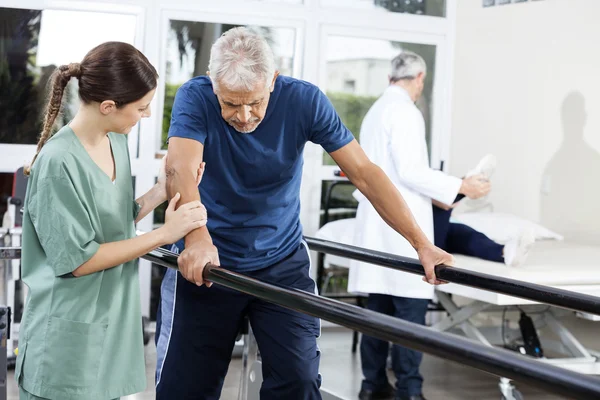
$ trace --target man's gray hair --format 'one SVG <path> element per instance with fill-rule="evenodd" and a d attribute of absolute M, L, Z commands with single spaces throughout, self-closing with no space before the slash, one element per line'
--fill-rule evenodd
<path fill-rule="evenodd" d="M 416 78 L 420 72 L 426 74 L 427 70 L 426 64 L 423 58 L 417 54 L 409 51 L 404 51 L 394 58 L 391 63 L 390 81 L 408 80 Z"/>
<path fill-rule="evenodd" d="M 267 86 L 271 84 L 275 71 L 275 64 L 272 50 L 265 39 L 259 34 L 245 27 L 238 27 L 225 32 L 212 46 L 209 64 L 209 71 L 213 85 L 216 91 L 219 85 L 223 85 L 230 90 L 237 90 L 250 91 L 256 89 L 257 84 L 264 82 Z"/>

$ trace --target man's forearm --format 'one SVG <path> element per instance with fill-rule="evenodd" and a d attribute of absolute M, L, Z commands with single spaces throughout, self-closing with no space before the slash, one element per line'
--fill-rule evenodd
<path fill-rule="evenodd" d="M 429 241 L 419 226 L 404 199 L 388 177 L 378 166 L 372 163 L 369 167 L 362 171 L 362 176 L 351 179 L 357 188 L 366 196 L 385 222 L 404 237 L 416 249 L 424 245 L 429 243 Z"/>
<path fill-rule="evenodd" d="M 166 169 L 167 181 L 167 194 L 169 201 L 176 193 L 180 193 L 180 199 L 178 203 L 177 208 L 182 205 L 192 201 L 201 200 L 198 188 L 196 184 L 196 176 L 191 170 L 187 171 L 183 168 L 176 166 L 167 165 Z M 208 229 L 204 226 L 189 233 L 185 238 L 186 247 L 191 242 L 205 241 L 212 242 Z"/>
<path fill-rule="evenodd" d="M 201 241 L 212 243 L 212 239 L 205 225 L 202 227 L 197 229 L 189 233 L 184 239 L 186 247 L 188 247 L 190 243 L 203 242 Z"/>

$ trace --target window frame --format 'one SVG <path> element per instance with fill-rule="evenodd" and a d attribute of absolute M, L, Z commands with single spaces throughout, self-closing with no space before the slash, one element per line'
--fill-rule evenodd
<path fill-rule="evenodd" d="M 143 51 L 145 21 L 146 11 L 144 7 L 127 4 L 119 4 L 100 2 L 66 1 L 20 0 L 17 1 L 9 0 L 2 4 L 2 8 L 13 8 L 35 10 L 77 11 L 90 12 L 98 12 L 110 14 L 123 14 L 136 16 L 136 26 L 134 44 L 137 48 Z M 0 173 L 13 173 L 25 164 L 30 162 L 35 154 L 37 144 L 14 144 L 0 143 Z M 139 125 L 129 134 L 129 146 L 131 154 L 136 154 L 139 138 Z"/>

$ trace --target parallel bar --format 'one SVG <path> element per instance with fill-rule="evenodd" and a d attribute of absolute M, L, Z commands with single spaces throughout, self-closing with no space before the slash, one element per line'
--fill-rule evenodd
<path fill-rule="evenodd" d="M 440 265 L 435 268 L 437 277 L 445 281 L 525 299 L 567 309 L 600 315 L 600 297 L 593 296 L 551 287 L 467 270 L 455 267 Z M 387 253 L 369 250 L 358 247 L 310 237 L 304 237 L 305 241 L 312 250 L 345 257 L 378 265 L 401 271 L 420 275 L 424 275 L 423 267 L 418 260 Z M 8 247 L 0 249 L 0 259 L 17 259 L 21 257 L 21 247 Z"/>
<path fill-rule="evenodd" d="M 203 276 L 210 281 L 257 297 L 284 307 L 324 319 L 377 338 L 395 343 L 450 360 L 536 387 L 542 390 L 572 398 L 587 400 L 600 399 L 600 379 L 595 378 L 543 363 L 507 350 L 485 346 L 459 336 L 434 331 L 428 328 L 358 307 L 295 289 L 290 289 L 266 283 L 217 267 L 207 265 Z M 177 255 L 163 249 L 157 249 L 143 257 L 154 263 L 167 267 L 177 269 Z"/>
<path fill-rule="evenodd" d="M 440 265 L 435 268 L 436 276 L 441 280 L 466 286 L 534 301 L 568 309 L 600 315 L 600 297 L 593 296 L 536 284 L 447 266 Z M 419 260 L 382 252 L 369 250 L 358 247 L 310 237 L 304 237 L 305 241 L 312 250 L 366 262 L 409 273 L 424 275 L 424 270 Z"/>

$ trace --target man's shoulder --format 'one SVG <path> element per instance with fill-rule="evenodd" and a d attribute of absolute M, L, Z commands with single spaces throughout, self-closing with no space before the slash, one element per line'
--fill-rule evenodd
<path fill-rule="evenodd" d="M 203 95 L 207 93 L 213 93 L 212 82 L 208 76 L 197 76 L 187 81 L 181 85 L 178 89 L 178 93 L 184 93 L 188 95 Z"/>
<path fill-rule="evenodd" d="M 297 95 L 304 96 L 312 98 L 320 89 L 315 85 L 307 81 L 302 80 L 287 76 L 282 75 L 277 78 L 276 85 L 279 85 L 284 92 Z"/>

